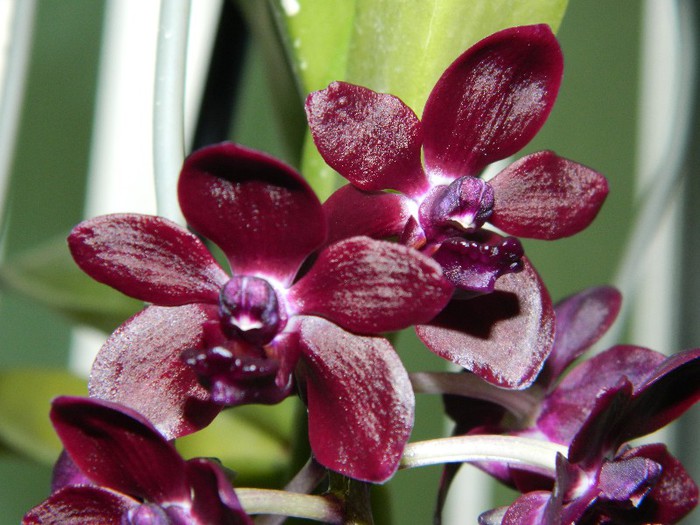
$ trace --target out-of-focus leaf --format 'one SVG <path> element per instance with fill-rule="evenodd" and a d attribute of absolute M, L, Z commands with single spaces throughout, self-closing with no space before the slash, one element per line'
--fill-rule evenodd
<path fill-rule="evenodd" d="M 20 254 L 0 266 L 0 285 L 4 288 L 13 290 L 62 313 L 77 321 L 109 332 L 143 307 L 143 303 L 125 296 L 116 290 L 93 280 L 81 271 L 70 256 L 64 236 L 60 236 Z"/>
<path fill-rule="evenodd" d="M 62 370 L 46 370 L 17 369 L 0 371 L 0 439 L 9 447 L 44 464 L 53 464 L 62 448 L 48 417 L 51 399 L 59 395 L 87 396 L 86 381 Z"/>
<path fill-rule="evenodd" d="M 236 484 L 259 482 L 267 484 L 279 483 L 281 474 L 285 473 L 290 460 L 292 435 L 295 415 L 298 411 L 299 399 L 290 398 L 279 404 L 270 406 L 264 405 L 247 405 L 234 408 L 221 413 L 210 425 L 201 431 L 176 440 L 177 448 L 184 457 L 216 457 L 227 467 L 236 471 Z"/>

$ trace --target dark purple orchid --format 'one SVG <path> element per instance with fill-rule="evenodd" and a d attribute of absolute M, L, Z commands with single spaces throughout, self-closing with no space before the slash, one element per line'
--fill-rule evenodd
<path fill-rule="evenodd" d="M 246 525 L 253 522 L 243 510 L 226 475 L 216 463 L 203 459 L 183 460 L 170 443 L 140 414 L 114 403 L 93 399 L 62 397 L 54 400 L 50 417 L 66 451 L 56 467 L 52 496 L 26 514 L 22 524 L 63 525 L 207 525 L 213 524 Z"/>
<path fill-rule="evenodd" d="M 497 277 L 523 269 L 520 241 L 480 229 L 487 222 L 512 235 L 541 239 L 555 239 L 572 235 L 588 226 L 599 210 L 609 190 L 605 178 L 592 170 L 547 151 L 531 154 L 514 163 L 487 182 L 478 175 L 490 163 L 504 159 L 522 149 L 542 127 L 554 103 L 563 71 L 562 53 L 554 36 L 546 24 L 505 29 L 480 41 L 455 60 L 438 81 L 427 100 L 421 121 L 399 98 L 338 81 L 306 98 L 306 110 L 314 141 L 326 162 L 352 183 L 338 190 L 324 205 L 329 215 L 330 241 L 361 234 L 377 238 L 399 237 L 402 242 L 434 257 L 457 287 L 470 293 L 492 292 Z"/>
<path fill-rule="evenodd" d="M 582 362 L 564 376 L 565 369 L 604 334 L 619 312 L 620 296 L 614 289 L 603 287 L 585 291 L 560 302 L 556 308 L 557 333 L 553 350 L 535 384 L 531 389 L 513 395 L 528 395 L 533 410 L 517 418 L 505 417 L 506 409 L 488 401 L 446 396 L 447 411 L 457 422 L 456 433 L 506 433 L 540 439 L 570 447 L 568 459 L 561 458 L 553 497 L 551 492 L 553 480 L 549 475 L 498 463 L 487 463 L 479 466 L 503 482 L 526 493 L 505 515 L 487 514 L 483 523 L 556 523 L 613 523 L 617 512 L 624 523 L 673 523 L 694 507 L 697 500 L 697 489 L 679 463 L 660 444 L 631 448 L 625 443 L 661 428 L 679 416 L 700 398 L 700 348 L 668 357 L 648 349 L 634 346 L 617 346 Z M 441 502 L 456 469 L 448 466 L 441 490 Z M 557 504 L 560 519 L 551 517 Z"/>
<path fill-rule="evenodd" d="M 137 215 L 114 215 L 94 218 L 78 225 L 69 236 L 70 251 L 81 268 L 94 278 L 138 299 L 153 303 L 118 329 L 101 350 L 92 369 L 90 395 L 118 402 L 142 411 L 168 438 L 183 435 L 208 424 L 222 406 L 253 402 L 275 403 L 290 394 L 299 359 L 303 361 L 304 390 L 309 409 L 309 431 L 314 453 L 323 465 L 363 480 L 384 481 L 394 472 L 413 423 L 413 396 L 406 372 L 388 341 L 371 335 L 429 321 L 445 306 L 453 289 L 433 260 L 406 246 L 357 236 L 329 245 L 316 254 L 326 237 L 326 221 L 322 206 L 305 181 L 289 167 L 266 155 L 232 144 L 220 144 L 197 151 L 186 160 L 179 181 L 179 198 L 183 214 L 193 229 L 219 245 L 233 270 L 229 277 L 196 235 L 162 218 Z M 327 389 L 337 393 L 330 400 Z"/>

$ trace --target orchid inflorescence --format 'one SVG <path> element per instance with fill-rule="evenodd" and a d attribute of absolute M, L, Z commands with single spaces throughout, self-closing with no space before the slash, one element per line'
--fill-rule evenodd
<path fill-rule="evenodd" d="M 699 491 L 682 466 L 661 444 L 634 445 L 629 442 L 663 427 L 693 405 L 700 395 L 700 348 L 668 357 L 645 348 L 618 345 L 584 361 L 579 359 L 615 322 L 621 295 L 611 287 L 592 288 L 554 304 L 516 236 L 551 240 L 573 235 L 591 224 L 608 194 L 606 178 L 591 169 L 546 151 L 525 155 L 488 180 L 480 175 L 488 165 L 516 154 L 538 133 L 554 104 L 563 71 L 561 50 L 548 25 L 509 28 L 485 38 L 455 59 L 431 91 L 420 119 L 397 97 L 339 81 L 309 95 L 305 106 L 312 137 L 324 161 L 349 181 L 322 204 L 299 173 L 269 155 L 229 142 L 198 149 L 184 161 L 178 184 L 179 204 L 191 231 L 156 215 L 119 214 L 91 218 L 75 227 L 67 240 L 75 261 L 89 276 L 149 305 L 111 334 L 93 364 L 87 399 L 62 397 L 54 401 L 50 416 L 65 449 L 56 467 L 51 497 L 27 513 L 23 523 L 205 524 L 252 523 L 250 513 L 299 514 L 282 492 L 232 488 L 229 471 L 213 459 L 182 459 L 171 441 L 206 428 L 223 409 L 251 403 L 275 404 L 295 394 L 306 404 L 312 463 L 331 476 L 359 483 L 385 483 L 401 468 L 447 461 L 437 499 L 436 521 L 460 461 L 468 461 L 523 494 L 511 506 L 483 513 L 482 524 L 675 523 L 695 507 Z M 408 443 L 414 421 L 414 391 L 426 391 L 443 394 L 447 415 L 455 421 L 454 436 L 426 444 Z M 412 326 L 428 350 L 462 368 L 462 372 L 409 374 L 387 335 Z M 320 493 L 315 482 L 305 489 L 322 510 L 302 516 L 335 523 L 348 522 L 351 503 L 336 492 Z M 218 247 L 229 266 L 227 272 L 208 248 L 208 240 Z M 542 450 L 544 462 L 529 455 L 530 450 Z"/>

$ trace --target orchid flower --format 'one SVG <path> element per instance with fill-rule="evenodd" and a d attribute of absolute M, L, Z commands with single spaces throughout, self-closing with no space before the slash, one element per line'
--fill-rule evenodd
<path fill-rule="evenodd" d="M 383 481 L 393 473 L 413 424 L 413 395 L 406 371 L 388 341 L 372 335 L 429 321 L 443 308 L 453 291 L 436 262 L 407 246 L 355 236 L 329 245 L 317 254 L 326 237 L 326 219 L 320 203 L 306 182 L 289 167 L 266 155 L 227 142 L 197 151 L 186 160 L 179 179 L 179 199 L 184 216 L 195 231 L 213 241 L 222 250 L 233 272 L 229 277 L 196 235 L 163 218 L 138 215 L 109 215 L 85 221 L 72 230 L 68 244 L 77 263 L 87 274 L 133 297 L 154 303 L 121 326 L 102 348 L 94 364 L 89 387 L 92 396 L 119 402 L 140 410 L 168 437 L 177 437 L 207 425 L 221 407 L 253 402 L 274 403 L 290 394 L 298 362 L 303 360 L 303 393 L 309 408 L 309 430 L 312 447 L 320 463 L 360 479 Z"/>
<path fill-rule="evenodd" d="M 481 227 L 487 222 L 509 234 L 539 239 L 556 239 L 574 234 L 591 224 L 609 191 L 605 178 L 592 170 L 547 151 L 527 155 L 487 181 L 478 176 L 487 165 L 506 158 L 523 148 L 539 130 L 550 113 L 560 85 L 564 63 L 559 46 L 548 25 L 509 28 L 483 39 L 458 57 L 444 72 L 427 99 L 421 120 L 399 98 L 340 81 L 307 96 L 306 109 L 312 136 L 323 159 L 351 183 L 334 193 L 324 205 L 329 215 L 330 241 L 362 233 L 376 238 L 399 237 L 402 242 L 436 258 L 457 288 L 473 294 L 492 291 L 497 277 L 522 270 L 522 245 L 513 237 L 504 238 Z"/>
<path fill-rule="evenodd" d="M 52 422 L 65 448 L 65 453 L 56 468 L 52 493 L 49 498 L 28 512 L 23 519 L 23 525 L 208 525 L 214 523 L 234 525 L 252 525 L 252 521 L 243 510 L 227 477 L 218 464 L 206 459 L 183 460 L 173 446 L 141 415 L 127 408 L 107 401 L 83 398 L 61 397 L 53 401 L 51 412 Z"/>

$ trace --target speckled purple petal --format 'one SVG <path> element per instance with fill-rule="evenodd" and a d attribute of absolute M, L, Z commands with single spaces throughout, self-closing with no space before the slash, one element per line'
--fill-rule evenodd
<path fill-rule="evenodd" d="M 428 322 L 444 307 L 452 293 L 452 286 L 443 276 L 439 265 L 431 259 L 412 249 L 390 242 L 374 240 L 367 237 L 355 237 L 334 243 L 322 251 L 311 270 L 291 288 L 288 298 L 292 307 L 298 314 L 323 316 L 353 333 L 373 334 L 402 329 L 414 324 Z"/>
<path fill-rule="evenodd" d="M 113 333 L 98 354 L 92 368 L 88 391 L 92 397 L 113 401 L 130 407 L 144 415 L 169 439 L 186 435 L 207 426 L 222 409 L 210 401 L 208 392 L 199 383 L 195 372 L 180 359 L 181 352 L 190 348 L 202 348 L 204 344 L 204 324 L 213 318 L 218 320 L 217 307 L 208 305 L 189 305 L 178 307 L 162 307 L 150 306 L 126 322 Z"/>
<path fill-rule="evenodd" d="M 411 196 L 418 196 L 429 188 L 421 163 L 421 146 L 422 136 L 420 123 L 414 112 L 394 95 L 377 93 L 367 88 L 342 82 L 334 82 L 325 89 L 309 94 L 305 106 L 312 136 L 320 153 L 326 162 L 358 188 L 369 191 L 393 189 Z"/>
<path fill-rule="evenodd" d="M 622 298 L 620 293 L 614 287 L 602 286 L 588 289 L 566 298 L 555 305 L 556 329 L 554 344 L 551 354 L 547 359 L 543 370 L 537 380 L 538 384 L 546 388 L 559 379 L 566 368 L 596 342 L 605 333 L 615 320 L 620 309 Z"/>
<path fill-rule="evenodd" d="M 551 349 L 554 336 L 554 313 L 550 298 L 541 280 L 529 262 L 524 257 L 525 267 L 521 273 L 504 275 L 496 283 L 495 292 L 467 300 L 454 300 L 429 324 L 415 327 L 419 338 L 436 354 L 475 373 L 490 383 L 509 388 L 526 388 L 534 381 Z"/>
<path fill-rule="evenodd" d="M 568 444 L 580 428 L 596 402 L 596 398 L 603 389 L 615 386 L 623 376 L 634 384 L 641 384 L 665 358 L 663 354 L 641 347 L 620 345 L 615 347 L 582 362 L 568 374 L 543 402 L 541 412 L 537 422 L 538 428 L 554 442 Z"/>
<path fill-rule="evenodd" d="M 505 513 L 502 520 L 501 525 L 541 525 L 546 522 L 545 517 L 548 505 L 551 497 L 551 493 L 544 491 L 537 491 L 525 494 L 519 497 L 508 509 Z"/>
<path fill-rule="evenodd" d="M 186 159 L 179 179 L 178 194 L 184 216 L 194 229 L 216 243 L 226 254 L 234 273 L 272 276 L 286 284 L 290 284 L 303 260 L 325 240 L 327 230 L 325 217 L 320 203 L 310 187 L 292 168 L 265 154 L 230 143 L 223 143 L 198 150 Z"/>
<path fill-rule="evenodd" d="M 74 462 L 89 478 L 99 485 L 136 498 L 158 503 L 169 502 L 185 502 L 189 500 L 189 490 L 186 479 L 184 462 L 175 449 L 145 418 L 131 410 L 116 404 L 97 399 L 70 397 L 59 397 L 53 401 L 50 417 L 57 433 Z"/>
<path fill-rule="evenodd" d="M 24 525 L 122 525 L 122 515 L 131 507 L 139 503 L 137 501 L 117 493 L 97 487 L 85 486 L 70 486 L 63 489 L 53 494 L 45 501 L 28 512 L 24 517 L 22 523 Z"/>
<path fill-rule="evenodd" d="M 489 163 L 508 157 L 526 145 L 538 131 L 548 116 L 557 95 L 563 69 L 561 50 L 550 28 L 544 24 L 506 29 L 481 40 L 453 62 L 438 81 L 428 98 L 423 114 L 424 149 L 426 168 L 431 179 L 436 175 L 452 180 L 465 175 L 475 175 Z"/>
<path fill-rule="evenodd" d="M 164 306 L 173 306 L 197 302 L 217 303 L 220 287 L 227 281 L 228 277 L 201 241 L 194 235 L 174 223 L 160 217 L 131 214 L 117 214 L 97 217 L 83 222 L 74 228 L 68 238 L 68 244 L 74 259 L 83 271 L 99 282 L 107 284 L 132 297 Z"/>
<path fill-rule="evenodd" d="M 560 157 L 549 151 L 542 151 L 525 157 L 507 167 L 490 181 L 495 197 L 493 212 L 489 222 L 509 234 L 521 237 L 552 240 L 573 235 L 586 228 L 597 215 L 608 193 L 608 183 L 602 175 L 584 166 Z"/>
<path fill-rule="evenodd" d="M 377 239 L 399 236 L 402 232 L 411 215 L 410 209 L 412 202 L 409 198 L 397 193 L 377 192 L 366 192 L 357 189 L 349 183 L 333 193 L 323 205 L 328 219 L 329 229 L 327 244 L 354 236 L 362 235 Z"/>
<path fill-rule="evenodd" d="M 187 475 L 193 494 L 192 516 L 197 520 L 197 524 L 205 525 L 212 524 L 239 525 L 252 525 L 253 521 L 243 510 L 230 482 L 221 469 L 211 461 L 199 458 L 188 461 L 186 465 Z"/>
<path fill-rule="evenodd" d="M 73 485 L 89 485 L 94 483 L 79 469 L 64 449 L 55 464 L 52 475 L 51 487 L 51 491 L 54 492 L 66 486 Z"/>
<path fill-rule="evenodd" d="M 382 483 L 391 477 L 397 469 L 405 445 L 409 438 L 413 425 L 415 400 L 408 375 L 400 359 L 388 341 L 377 337 L 363 337 L 352 334 L 325 320 L 315 317 L 306 317 L 301 321 L 300 338 L 302 346 L 306 394 L 309 418 L 309 439 L 315 458 L 326 467 L 356 479 L 377 483 Z"/>
<path fill-rule="evenodd" d="M 624 523 L 676 523 L 689 513 L 698 504 L 698 487 L 680 462 L 668 453 L 666 447 L 662 444 L 650 444 L 627 450 L 618 459 L 625 460 L 629 458 L 646 458 L 661 466 L 661 474 L 651 490 L 641 502 L 630 514 L 634 513 L 636 519 L 633 521 L 623 513 L 620 517 Z"/>

